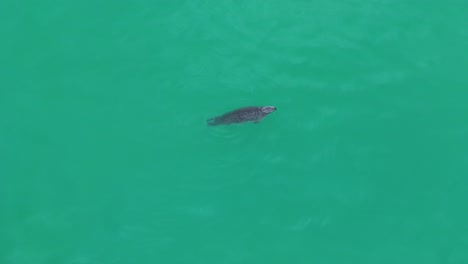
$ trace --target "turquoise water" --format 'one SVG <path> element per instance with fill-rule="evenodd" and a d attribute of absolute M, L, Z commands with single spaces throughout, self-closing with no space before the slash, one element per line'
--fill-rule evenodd
<path fill-rule="evenodd" d="M 5 1 L 0 2 L 0 153 L 0 264 L 46 263 L 218 263 L 468 263 L 468 74 L 468 38 L 467 1 L 386 1 L 382 0 L 308 1 L 144 1 Z M 247 105 L 275 105 L 278 109 L 259 124 L 207 127 L 205 119 Z"/>

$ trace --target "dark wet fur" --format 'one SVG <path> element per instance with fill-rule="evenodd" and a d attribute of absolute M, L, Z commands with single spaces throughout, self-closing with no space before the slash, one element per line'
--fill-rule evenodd
<path fill-rule="evenodd" d="M 207 120 L 207 125 L 210 126 L 224 125 L 240 123 L 252 121 L 253 122 L 258 122 L 272 112 L 266 112 L 262 111 L 262 107 L 256 106 L 246 107 L 240 108 L 224 114 L 220 116 L 214 117 Z"/>

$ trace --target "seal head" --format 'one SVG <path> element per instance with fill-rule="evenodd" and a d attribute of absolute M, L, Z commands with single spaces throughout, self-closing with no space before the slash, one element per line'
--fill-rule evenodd
<path fill-rule="evenodd" d="M 261 106 L 261 111 L 266 114 L 272 113 L 272 112 L 276 111 L 276 107 L 274 106 L 263 106 L 262 108 Z"/>

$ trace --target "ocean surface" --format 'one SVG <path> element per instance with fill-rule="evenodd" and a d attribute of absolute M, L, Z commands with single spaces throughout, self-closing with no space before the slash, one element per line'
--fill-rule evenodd
<path fill-rule="evenodd" d="M 248 0 L 173 0 L 59 1 L 2 0 L 0 9 L 0 264 L 196 263 L 205 264 L 307 264 L 312 263 L 339 264 L 468 264 L 468 1 L 345 0 L 341 1 L 312 0 L 270 1 Z M 234 109 L 254 105 L 273 105 L 279 109 L 258 123 L 208 127 L 205 120 Z"/>

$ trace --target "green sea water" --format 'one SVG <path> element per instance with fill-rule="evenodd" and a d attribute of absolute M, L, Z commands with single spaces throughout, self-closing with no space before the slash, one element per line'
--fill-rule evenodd
<path fill-rule="evenodd" d="M 98 1 L 24 1 L 2 0 L 0 4 L 0 264 L 191 263 L 269 263 L 325 263 L 468 264 L 468 1 L 343 0 L 237 1 L 136 0 Z M 279 109 L 258 124 L 206 127 L 205 119 L 248 105 L 274 105 Z"/>

